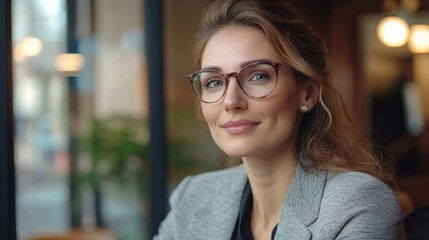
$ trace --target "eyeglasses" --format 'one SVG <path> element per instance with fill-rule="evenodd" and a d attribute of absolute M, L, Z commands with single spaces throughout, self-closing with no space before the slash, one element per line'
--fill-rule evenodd
<path fill-rule="evenodd" d="M 233 76 L 236 77 L 239 86 L 250 98 L 264 98 L 273 92 L 277 84 L 278 78 L 278 71 L 282 63 L 275 63 L 268 61 L 262 61 L 249 64 L 243 67 L 239 72 L 223 73 L 217 70 L 203 70 L 187 75 L 199 100 L 205 103 L 213 103 L 219 101 L 225 94 L 229 84 L 229 78 Z"/>

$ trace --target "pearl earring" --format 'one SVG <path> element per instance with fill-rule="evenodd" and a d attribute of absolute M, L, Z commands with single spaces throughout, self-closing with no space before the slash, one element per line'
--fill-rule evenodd
<path fill-rule="evenodd" d="M 306 113 L 310 110 L 309 109 L 307 106 L 303 106 L 301 107 L 300 108 L 301 112 Z"/>

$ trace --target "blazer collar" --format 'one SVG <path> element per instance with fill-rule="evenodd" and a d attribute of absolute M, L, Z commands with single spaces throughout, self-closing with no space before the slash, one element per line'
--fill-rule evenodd
<path fill-rule="evenodd" d="M 311 233 L 307 227 L 317 219 L 327 177 L 328 171 L 323 170 L 315 171 L 307 171 L 302 168 L 300 164 L 298 164 L 293 181 L 290 187 L 283 203 L 282 210 L 276 234 L 274 239 L 311 239 Z"/>

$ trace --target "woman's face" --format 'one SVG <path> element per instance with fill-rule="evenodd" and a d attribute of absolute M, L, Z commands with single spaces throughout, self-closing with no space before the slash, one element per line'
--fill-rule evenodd
<path fill-rule="evenodd" d="M 288 151 L 294 151 L 296 142 L 300 118 L 299 108 L 304 98 L 304 89 L 294 78 L 293 71 L 276 53 L 262 31 L 255 28 L 242 26 L 228 26 L 216 32 L 207 43 L 202 56 L 202 68 L 216 68 L 224 73 L 237 72 L 242 68 L 244 63 L 256 60 L 267 60 L 282 63 L 278 73 L 278 82 L 274 91 L 268 97 L 256 99 L 248 97 L 238 85 L 235 77 L 231 77 L 228 88 L 224 96 L 218 101 L 214 103 L 201 103 L 202 113 L 209 127 L 212 137 L 219 147 L 227 154 L 234 157 L 268 157 Z"/>

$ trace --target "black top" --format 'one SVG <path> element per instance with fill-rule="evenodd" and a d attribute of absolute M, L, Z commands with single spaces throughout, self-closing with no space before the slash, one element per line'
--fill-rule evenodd
<path fill-rule="evenodd" d="M 414 210 L 411 214 L 407 215 L 404 219 L 404 224 L 405 230 L 407 237 L 408 240 L 421 240 L 428 239 L 429 233 L 429 205 L 423 207 L 421 207 Z"/>
<path fill-rule="evenodd" d="M 232 240 L 253 240 L 253 237 L 250 224 L 252 211 L 253 202 L 253 198 L 251 188 L 249 182 L 247 181 L 245 188 L 240 205 L 239 214 L 237 219 L 232 237 Z M 272 231 L 271 239 L 275 239 L 274 238 L 277 228 L 277 224 Z"/>

